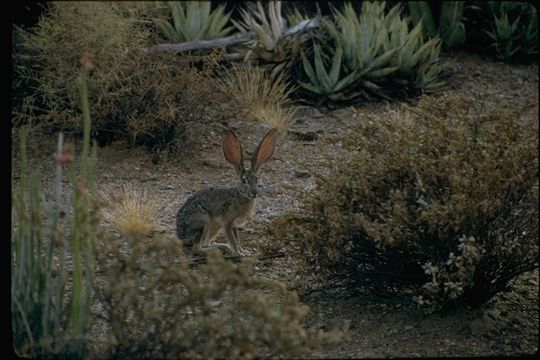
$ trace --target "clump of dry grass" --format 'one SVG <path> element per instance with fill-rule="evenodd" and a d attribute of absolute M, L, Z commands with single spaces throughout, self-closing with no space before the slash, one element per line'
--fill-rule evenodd
<path fill-rule="evenodd" d="M 258 67 L 250 63 L 246 63 L 241 65 L 234 65 L 229 69 L 223 71 L 220 78 L 216 80 L 218 88 L 224 93 L 229 95 L 233 100 L 238 108 L 243 110 L 249 119 L 261 121 L 271 127 L 283 132 L 294 120 L 297 108 L 293 103 L 289 95 L 297 88 L 292 85 L 280 74 L 273 78 L 264 68 Z"/>
<path fill-rule="evenodd" d="M 116 227 L 121 234 L 125 236 L 139 236 L 146 237 L 159 228 L 161 219 L 159 210 L 163 207 L 162 203 L 149 195 L 146 188 L 139 188 L 129 184 L 123 184 L 118 192 L 108 186 L 98 192 L 104 205 L 101 210 L 101 214 L 104 221 Z"/>

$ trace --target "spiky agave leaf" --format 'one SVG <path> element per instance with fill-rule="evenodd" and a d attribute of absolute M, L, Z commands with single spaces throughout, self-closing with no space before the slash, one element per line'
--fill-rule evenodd
<path fill-rule="evenodd" d="M 297 25 L 303 21 L 309 19 L 308 16 L 302 13 L 295 7 L 293 11 L 289 14 L 288 13 L 287 19 L 290 26 L 293 27 Z"/>
<path fill-rule="evenodd" d="M 302 53 L 302 60 L 304 67 L 304 69 L 311 83 L 299 82 L 299 85 L 308 90 L 318 94 L 325 95 L 332 100 L 338 100 L 343 97 L 340 93 L 345 87 L 353 83 L 356 79 L 357 73 L 353 72 L 340 79 L 340 75 L 341 71 L 343 50 L 340 46 L 336 48 L 332 59 L 332 63 L 329 70 L 327 72 L 323 59 L 319 45 L 315 42 L 313 46 L 314 60 L 314 68 L 311 64 L 304 53 Z"/>
<path fill-rule="evenodd" d="M 251 31 L 255 33 L 255 39 L 247 43 L 244 59 L 262 60 L 264 62 L 273 64 L 274 68 L 272 72 L 274 74 L 286 67 L 299 53 L 306 42 L 312 36 L 306 36 L 306 30 L 291 32 L 286 20 L 281 13 L 281 1 L 273 1 L 268 3 L 267 12 L 261 2 L 257 2 L 255 6 L 248 6 L 248 9 L 243 9 L 241 13 L 242 19 L 240 22 L 232 21 L 235 26 L 242 32 Z M 304 29 L 312 27 L 307 25 Z"/>
<path fill-rule="evenodd" d="M 389 79 L 397 86 L 427 87 L 432 90 L 441 86 L 437 79 L 440 72 L 440 66 L 430 66 L 437 62 L 440 49 L 440 38 L 434 38 L 425 42 L 422 35 L 422 28 L 420 23 L 410 29 L 407 20 L 400 17 L 401 4 L 396 4 L 385 14 L 385 2 L 363 2 L 361 15 L 358 15 L 350 3 L 346 3 L 341 10 L 332 9 L 333 21 L 322 21 L 325 27 L 336 45 L 336 51 L 334 55 L 334 62 L 343 51 L 342 66 L 347 73 L 353 74 L 340 84 L 348 87 L 354 83 L 370 90 L 378 91 L 382 83 L 387 84 Z M 301 83 L 302 87 L 319 94 L 331 94 L 337 91 L 351 92 L 355 89 L 342 89 L 336 90 L 337 84 L 330 79 L 330 75 L 325 69 L 318 45 L 314 45 L 314 67 L 309 63 L 304 55 L 302 59 L 305 71 L 311 83 Z"/>
<path fill-rule="evenodd" d="M 223 37 L 230 33 L 234 27 L 225 27 L 230 19 L 231 13 L 225 13 L 225 5 L 220 5 L 211 12 L 211 3 L 208 1 L 189 1 L 187 2 L 168 2 L 172 15 L 173 22 L 172 24 L 162 19 L 155 19 L 154 22 L 168 40 L 176 43 L 199 40 L 208 40 Z"/>

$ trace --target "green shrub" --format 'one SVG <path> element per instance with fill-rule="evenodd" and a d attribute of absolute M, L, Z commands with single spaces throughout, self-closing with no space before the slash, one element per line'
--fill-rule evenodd
<path fill-rule="evenodd" d="M 100 253 L 109 257 L 106 273 L 109 279 L 105 295 L 105 307 L 113 334 L 110 350 L 110 356 L 121 358 L 227 358 L 296 357 L 310 354 L 322 345 L 335 341 L 339 337 L 337 332 L 323 333 L 303 326 L 302 321 L 310 308 L 300 303 L 295 293 L 290 292 L 282 285 L 254 276 L 252 263 L 235 264 L 222 258 L 209 258 L 207 263 L 194 270 L 185 259 L 179 262 L 183 248 L 177 240 L 158 236 L 152 239 L 137 236 L 128 238 L 128 248 L 120 252 L 121 244 L 113 241 L 107 244 L 108 248 Z"/>
<path fill-rule="evenodd" d="M 472 49 L 479 50 L 497 59 L 508 61 L 522 61 L 526 62 L 535 61 L 538 54 L 538 19 L 536 6 L 526 2 L 488 1 L 486 2 L 475 2 L 467 8 L 466 16 L 468 20 L 467 27 L 471 29 L 467 42 Z"/>
<path fill-rule="evenodd" d="M 259 0 L 256 5 L 250 3 L 247 10 L 242 10 L 242 22 L 232 21 L 240 32 L 252 31 L 255 35 L 255 39 L 247 42 L 246 46 L 238 49 L 238 54 L 242 54 L 245 60 L 249 59 L 257 61 L 271 68 L 272 77 L 274 78 L 280 73 L 287 70 L 295 61 L 302 49 L 308 45 L 308 41 L 313 37 L 314 33 L 307 30 L 319 27 L 319 21 L 315 20 L 308 23 L 307 19 L 305 20 L 299 20 L 302 16 L 298 13 L 294 13 L 293 21 L 301 21 L 292 27 L 283 16 L 282 11 L 281 1 L 269 2 L 266 13 L 262 4 Z M 291 31 L 297 26 L 302 26 L 304 30 L 298 31 Z"/>
<path fill-rule="evenodd" d="M 439 35 L 446 50 L 457 47 L 461 45 L 465 42 L 466 34 L 465 27 L 463 21 L 464 1 L 446 1 L 439 4 L 431 3 L 424 1 L 408 1 L 407 3 L 409 12 L 411 16 L 412 20 L 415 24 L 422 22 L 423 31 L 425 35 L 432 37 Z M 437 7 L 440 7 L 439 17 L 435 19 L 433 15 Z M 438 30 L 435 21 L 437 19 L 438 23 Z"/>
<path fill-rule="evenodd" d="M 538 54 L 538 22 L 537 11 L 534 5 L 527 3 L 521 3 L 517 4 L 505 2 L 491 2 L 491 8 L 493 19 L 492 31 L 485 31 L 492 41 L 492 45 L 495 49 L 497 59 L 507 60 L 519 52 L 522 55 L 530 57 Z"/>
<path fill-rule="evenodd" d="M 319 191 L 306 197 L 305 211 L 277 219 L 273 225 L 276 241 L 282 239 L 295 249 L 303 264 L 303 274 L 325 282 L 332 280 L 346 285 L 351 289 L 412 290 L 418 303 L 430 310 L 436 310 L 446 305 L 462 303 L 480 305 L 499 292 L 504 291 L 509 281 L 516 276 L 537 266 L 538 254 L 538 128 L 519 119 L 525 108 L 510 110 L 500 107 L 482 113 L 471 99 L 458 96 L 444 96 L 434 99 L 423 97 L 417 107 L 406 107 L 393 118 L 368 118 L 353 131 L 348 143 L 351 153 L 347 158 L 336 162 L 330 175 L 320 177 Z"/>
<path fill-rule="evenodd" d="M 163 19 L 156 18 L 154 21 L 162 33 L 170 42 L 177 43 L 199 40 L 209 40 L 223 37 L 230 33 L 234 28 L 232 26 L 225 28 L 230 18 L 230 13 L 225 13 L 225 5 L 220 5 L 211 12 L 211 1 L 169 2 L 168 3 L 172 14 L 173 24 Z"/>
<path fill-rule="evenodd" d="M 312 66 L 306 54 L 302 54 L 304 70 L 310 83 L 299 81 L 300 85 L 310 92 L 328 97 L 331 101 L 346 100 L 365 95 L 367 91 L 380 95 L 389 94 L 396 90 L 420 90 L 426 92 L 434 92 L 442 86 L 439 76 L 441 69 L 439 62 L 440 42 L 437 37 L 424 42 L 420 23 L 410 30 L 407 20 L 400 17 L 401 5 L 397 4 L 385 14 L 385 2 L 363 2 L 361 15 L 358 15 L 350 3 L 345 4 L 342 11 L 334 9 L 333 20 L 324 22 L 327 31 L 334 45 L 322 44 L 321 47 L 314 45 Z M 330 49 L 322 54 L 321 49 Z M 331 62 L 326 59 L 331 58 Z"/>
<path fill-rule="evenodd" d="M 96 157 L 96 147 L 90 152 L 90 121 L 86 96 L 86 73 L 84 69 L 80 75 L 81 100 L 84 116 L 84 133 L 79 175 L 76 170 L 71 147 L 63 144 L 63 138 L 60 134 L 56 162 L 56 198 L 44 202 L 39 175 L 34 173 L 27 177 L 28 167 L 26 151 L 26 131 L 22 132 L 21 137 L 19 190 L 13 194 L 12 204 L 13 214 L 11 266 L 11 301 L 13 345 L 19 356 L 84 358 L 87 348 L 93 290 L 96 228 L 99 219 L 95 204 L 90 201 L 89 194 L 94 188 L 94 172 Z M 63 165 L 67 165 L 71 193 L 65 194 L 62 183 Z M 71 289 L 70 295 L 67 290 L 68 284 Z"/>

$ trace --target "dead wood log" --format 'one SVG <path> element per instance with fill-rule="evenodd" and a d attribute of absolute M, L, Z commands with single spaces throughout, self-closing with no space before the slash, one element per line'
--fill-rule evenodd
<path fill-rule="evenodd" d="M 199 40 L 190 42 L 186 42 L 177 44 L 161 44 L 154 46 L 150 48 L 150 52 L 164 51 L 179 52 L 183 52 L 193 50 L 197 50 L 208 49 L 216 47 L 225 46 L 230 46 L 235 45 L 251 40 L 255 38 L 255 34 L 252 32 L 246 32 L 222 38 L 211 40 Z"/>
<path fill-rule="evenodd" d="M 175 44 L 159 44 L 147 49 L 150 52 L 170 51 L 171 52 L 180 52 L 209 49 L 217 47 L 224 47 L 236 45 L 250 41 L 256 38 L 256 34 L 252 31 L 248 31 L 217 39 L 209 40 L 200 40 Z M 320 24 L 318 18 L 314 18 L 301 21 L 299 24 L 287 30 L 283 37 L 294 35 L 299 32 L 312 28 L 318 27 Z"/>

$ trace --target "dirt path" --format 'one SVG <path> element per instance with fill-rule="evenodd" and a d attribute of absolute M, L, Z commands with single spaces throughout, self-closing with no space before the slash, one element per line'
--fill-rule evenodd
<path fill-rule="evenodd" d="M 333 358 L 339 357 L 488 356 L 514 354 L 530 354 L 538 351 L 538 270 L 519 277 L 509 293 L 498 296 L 479 310 L 466 309 L 446 315 L 424 315 L 406 300 L 373 298 L 337 299 L 322 295 L 307 300 L 312 310 L 307 320 L 310 324 L 325 330 L 336 326 L 346 329 L 344 341 L 333 349 L 327 349 L 321 356 Z M 261 170 L 260 180 L 266 190 L 256 206 L 252 220 L 239 231 L 247 249 L 256 252 L 268 241 L 264 228 L 268 221 L 286 211 L 299 208 L 298 190 L 314 188 L 316 182 L 303 167 L 307 166 L 328 174 L 332 159 L 346 154 L 340 140 L 349 126 L 369 113 L 383 114 L 393 110 L 397 104 L 370 103 L 355 109 L 347 108 L 331 111 L 306 107 L 301 110 L 299 121 L 290 128 L 291 132 L 280 140 L 275 159 Z M 130 183 L 146 187 L 152 195 L 166 201 L 162 221 L 163 231 L 175 233 L 175 212 L 193 192 L 209 185 L 230 185 L 236 181 L 233 168 L 221 157 L 219 134 L 209 134 L 204 148 L 197 158 L 170 156 L 157 165 L 153 165 L 150 154 L 141 149 L 130 149 L 121 141 L 98 150 L 98 185 L 114 188 Z M 533 122 L 538 120 L 538 66 L 515 66 L 483 60 L 476 56 L 458 55 L 446 60 L 454 74 L 449 81 L 449 90 L 488 98 L 492 104 L 505 103 L 511 106 L 532 102 L 537 106 L 527 115 Z M 53 168 L 51 155 L 56 147 L 50 142 L 39 146 L 39 154 L 34 153 L 30 165 L 43 174 L 45 186 L 52 189 Z M 292 281 L 294 259 L 286 257 L 259 265 L 258 270 L 261 275 L 286 282 Z M 248 157 L 266 130 L 262 125 L 233 121 L 229 124 L 237 131 Z M 299 140 L 302 135 L 308 138 L 317 138 L 312 141 Z"/>

